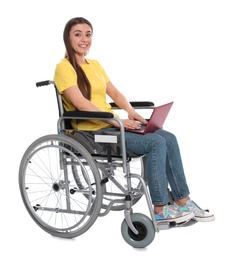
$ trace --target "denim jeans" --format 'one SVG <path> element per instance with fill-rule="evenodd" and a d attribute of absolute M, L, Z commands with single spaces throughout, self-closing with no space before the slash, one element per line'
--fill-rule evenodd
<path fill-rule="evenodd" d="M 170 185 L 173 198 L 176 200 L 189 196 L 189 189 L 186 180 L 182 163 L 182 161 L 178 144 L 176 137 L 173 134 L 162 129 L 159 129 L 153 133 L 145 134 L 145 135 L 128 132 L 125 132 L 126 148 L 131 151 L 138 155 L 146 154 L 146 163 L 145 167 L 147 178 L 149 190 L 153 205 L 163 205 L 168 203 L 168 185 Z"/>

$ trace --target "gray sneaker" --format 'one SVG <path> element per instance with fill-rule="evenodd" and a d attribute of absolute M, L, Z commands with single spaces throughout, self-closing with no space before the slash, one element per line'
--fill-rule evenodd
<path fill-rule="evenodd" d="M 194 213 L 193 212 L 183 211 L 185 212 L 179 211 L 177 207 L 173 205 L 165 205 L 163 209 L 159 214 L 155 214 L 156 221 L 159 222 L 172 222 L 179 223 L 187 221 L 193 218 L 194 217 Z"/>
<path fill-rule="evenodd" d="M 180 212 L 193 212 L 194 214 L 194 215 L 193 219 L 200 222 L 208 222 L 213 221 L 215 220 L 215 216 L 211 213 L 202 209 L 193 201 L 189 199 L 183 207 L 179 207 L 176 203 L 174 204 Z"/>

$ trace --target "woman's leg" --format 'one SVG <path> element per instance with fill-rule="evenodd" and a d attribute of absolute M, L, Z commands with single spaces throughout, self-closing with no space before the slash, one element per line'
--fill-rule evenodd
<path fill-rule="evenodd" d="M 126 149 L 129 150 L 138 155 L 146 154 L 146 172 L 151 199 L 154 206 L 155 217 L 157 221 L 172 221 L 178 223 L 186 221 L 192 218 L 194 214 L 190 212 L 182 212 L 177 209 L 174 205 L 168 205 L 168 182 L 166 173 L 167 167 L 167 144 L 165 139 L 161 136 L 155 133 L 148 134 L 144 135 L 127 132 L 125 133 L 126 143 Z"/>
<path fill-rule="evenodd" d="M 178 143 L 176 138 L 173 134 L 166 131 L 162 129 L 160 129 L 155 132 L 159 136 L 163 137 L 166 143 L 167 149 L 166 148 L 167 153 L 166 164 L 166 174 L 169 184 L 171 188 L 172 195 L 175 200 L 181 200 L 188 199 L 189 191 L 189 190 L 184 172 L 181 156 Z"/>
<path fill-rule="evenodd" d="M 127 149 L 128 149 L 137 154 L 146 154 L 146 171 L 151 198 L 154 205 L 154 210 L 156 215 L 156 219 L 160 221 L 173 221 L 177 222 L 186 221 L 194 217 L 195 221 L 204 221 L 202 222 L 212 221 L 215 219 L 214 215 L 203 210 L 197 206 L 194 202 L 189 199 L 189 189 L 186 180 L 178 143 L 176 138 L 173 134 L 161 129 L 160 129 L 153 133 L 144 135 L 140 135 L 126 132 Z M 171 188 L 172 195 L 177 204 L 184 207 L 166 205 L 168 201 L 168 195 L 167 188 L 168 182 Z"/>
<path fill-rule="evenodd" d="M 153 205 L 164 205 L 168 203 L 168 197 L 167 186 L 168 186 L 166 174 L 166 152 L 167 148 L 166 143 L 164 138 L 154 133 L 144 135 L 127 132 L 125 134 L 127 149 L 139 155 L 146 154 L 146 172 L 150 194 L 152 201 Z"/>

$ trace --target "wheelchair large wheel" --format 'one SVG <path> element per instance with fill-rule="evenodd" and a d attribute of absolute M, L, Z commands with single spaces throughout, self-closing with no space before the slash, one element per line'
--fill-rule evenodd
<path fill-rule="evenodd" d="M 22 198 L 26 208 L 33 220 L 44 230 L 52 235 L 65 238 L 72 238 L 81 235 L 89 229 L 98 217 L 101 208 L 102 198 L 101 180 L 99 171 L 91 155 L 83 146 L 73 139 L 63 135 L 48 135 L 40 138 L 33 142 L 28 148 L 22 158 L 19 171 L 19 185 Z M 81 188 L 76 182 L 75 172 L 78 172 L 77 178 L 81 183 Z M 74 172 L 71 170 L 74 164 Z"/>
<path fill-rule="evenodd" d="M 139 233 L 137 234 L 136 234 L 131 230 L 127 224 L 126 220 L 124 219 L 121 226 L 121 232 L 124 239 L 127 243 L 135 248 L 143 248 L 148 246 L 153 240 L 155 236 L 155 230 L 152 222 L 150 218 L 147 216 L 143 214 L 139 213 L 133 213 L 131 216 L 132 223 Z"/>

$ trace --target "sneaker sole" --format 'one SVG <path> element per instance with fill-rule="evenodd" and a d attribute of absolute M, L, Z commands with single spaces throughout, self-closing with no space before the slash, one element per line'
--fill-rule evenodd
<path fill-rule="evenodd" d="M 198 222 L 210 222 L 215 220 L 215 216 L 212 216 L 208 217 L 194 217 L 192 218 Z"/>
<path fill-rule="evenodd" d="M 178 223 L 185 222 L 194 218 L 194 213 L 191 212 L 181 217 L 172 219 L 156 220 L 158 222 L 173 222 Z"/>

